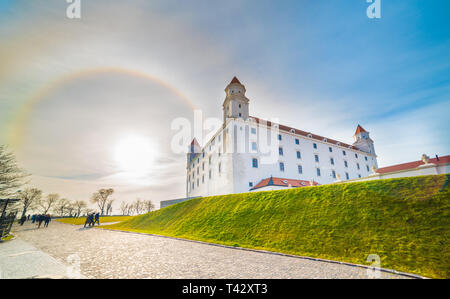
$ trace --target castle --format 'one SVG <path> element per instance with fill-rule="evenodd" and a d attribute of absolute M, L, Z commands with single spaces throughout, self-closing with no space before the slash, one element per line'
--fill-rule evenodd
<path fill-rule="evenodd" d="M 368 133 L 359 124 L 353 137 L 355 141 L 352 145 L 279 124 L 266 121 L 249 115 L 249 99 L 245 96 L 246 88 L 235 76 L 225 90 L 226 97 L 223 103 L 223 125 L 218 131 L 202 148 L 194 137 L 187 155 L 187 171 L 186 194 L 188 198 L 195 197 L 280 189 L 333 183 L 340 180 L 344 181 L 368 176 L 378 167 L 374 144 Z"/>

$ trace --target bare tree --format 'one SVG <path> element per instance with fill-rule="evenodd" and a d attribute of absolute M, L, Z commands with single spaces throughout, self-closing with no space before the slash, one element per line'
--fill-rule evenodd
<path fill-rule="evenodd" d="M 145 200 L 144 203 L 144 207 L 147 212 L 148 213 L 149 213 L 154 210 L 155 207 L 151 200 Z"/>
<path fill-rule="evenodd" d="M 142 213 L 144 207 L 143 202 L 142 200 L 138 198 L 134 203 L 134 209 L 136 213 L 137 215 L 138 213 L 138 215 Z"/>
<path fill-rule="evenodd" d="M 120 207 L 120 209 L 122 213 L 122 215 L 126 215 L 128 211 L 128 204 L 123 201 L 122 200 Z"/>
<path fill-rule="evenodd" d="M 105 209 L 107 201 L 109 196 L 114 193 L 114 190 L 111 188 L 107 189 L 101 189 L 92 195 L 91 200 L 91 202 L 96 203 L 98 206 L 101 212 L 102 217 L 104 214 Z"/>
<path fill-rule="evenodd" d="M 76 215 L 74 216 L 79 217 L 80 217 L 81 214 L 83 209 L 87 207 L 87 203 L 85 201 L 81 200 L 77 201 L 76 200 L 74 204 L 76 211 Z"/>
<path fill-rule="evenodd" d="M 72 217 L 74 212 L 75 210 L 76 212 L 76 207 L 74 202 L 69 201 L 69 203 L 67 207 L 66 208 L 66 212 L 68 215 L 68 216 Z"/>
<path fill-rule="evenodd" d="M 48 212 L 55 204 L 59 199 L 60 198 L 59 194 L 53 193 L 52 194 L 48 194 L 45 199 L 41 200 L 39 204 L 44 214 L 47 214 Z"/>
<path fill-rule="evenodd" d="M 28 176 L 17 164 L 14 154 L 7 152 L 5 146 L 0 146 L 0 198 L 5 197 L 13 196 L 24 183 L 24 179 Z"/>
<path fill-rule="evenodd" d="M 70 204 L 69 200 L 65 198 L 61 198 L 56 202 L 55 211 L 58 211 L 61 217 L 65 215 L 64 214 L 66 210 L 69 206 Z"/>
<path fill-rule="evenodd" d="M 134 206 L 134 204 L 130 203 L 132 204 L 128 204 L 127 207 L 127 215 L 132 215 L 135 209 Z"/>
<path fill-rule="evenodd" d="M 113 207 L 112 208 L 113 202 L 116 200 L 114 199 L 109 199 L 111 200 L 107 200 L 106 205 L 106 214 L 109 215 L 112 213 Z"/>
<path fill-rule="evenodd" d="M 21 199 L 21 203 L 23 207 L 22 216 L 23 217 L 26 213 L 29 208 L 33 208 L 37 206 L 39 204 L 42 197 L 42 191 L 36 188 L 26 188 L 26 189 L 21 192 L 20 191 L 19 198 Z"/>

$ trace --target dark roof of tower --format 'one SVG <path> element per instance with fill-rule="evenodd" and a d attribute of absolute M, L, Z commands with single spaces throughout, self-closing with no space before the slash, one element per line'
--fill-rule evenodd
<path fill-rule="evenodd" d="M 231 84 L 236 83 L 241 84 L 241 83 L 235 75 L 234 77 L 230 83 Z"/>

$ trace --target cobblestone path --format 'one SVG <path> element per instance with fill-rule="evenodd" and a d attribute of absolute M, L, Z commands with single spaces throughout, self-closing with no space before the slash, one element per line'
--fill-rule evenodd
<path fill-rule="evenodd" d="M 15 226 L 13 230 L 17 237 L 17 241 L 24 242 L 54 258 L 58 261 L 67 265 L 73 262 L 73 257 L 79 257 L 82 275 L 89 278 L 201 278 L 231 279 L 252 278 L 257 279 L 268 278 L 367 278 L 367 270 L 356 267 L 297 258 L 220 247 L 167 238 L 114 231 L 64 224 L 52 221 L 49 227 L 37 229 L 34 225 Z M 381 278 L 406 278 L 398 275 L 381 272 Z M 2 244 L 0 244 L 0 257 L 2 253 Z"/>

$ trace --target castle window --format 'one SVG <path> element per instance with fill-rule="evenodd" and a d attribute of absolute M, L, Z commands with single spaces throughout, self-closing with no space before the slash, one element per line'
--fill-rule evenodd
<path fill-rule="evenodd" d="M 279 147 L 279 155 L 282 156 L 283 156 L 283 148 L 281 147 Z"/>
<path fill-rule="evenodd" d="M 284 172 L 285 168 L 284 163 L 282 162 L 279 163 L 280 169 L 280 171 Z"/>
<path fill-rule="evenodd" d="M 251 182 L 249 182 L 249 186 L 250 188 L 253 187 L 253 183 Z"/>
<path fill-rule="evenodd" d="M 256 158 L 252 160 L 252 164 L 253 168 L 258 168 L 258 161 Z"/>
<path fill-rule="evenodd" d="M 355 153 L 355 158 L 358 158 L 358 154 Z"/>
<path fill-rule="evenodd" d="M 368 165 L 366 165 L 366 168 L 369 173 L 370 169 Z"/>
<path fill-rule="evenodd" d="M 332 147 L 329 147 L 329 152 L 333 152 L 333 151 Z"/>
<path fill-rule="evenodd" d="M 332 158 L 330 158 L 330 161 L 331 165 L 334 165 L 334 159 Z"/>
<path fill-rule="evenodd" d="M 221 173 L 221 163 L 219 163 L 218 168 L 218 172 Z"/>
<path fill-rule="evenodd" d="M 360 166 L 358 162 L 357 165 L 357 169 L 360 170 Z"/>
<path fill-rule="evenodd" d="M 295 133 L 295 130 L 293 129 L 290 130 L 291 133 Z"/>
<path fill-rule="evenodd" d="M 239 108 L 241 108 L 241 104 L 239 104 Z"/>
<path fill-rule="evenodd" d="M 298 165 L 298 173 L 301 174 L 303 173 L 302 169 L 302 165 Z"/>
<path fill-rule="evenodd" d="M 332 177 L 335 178 L 336 178 L 336 173 L 333 169 L 332 171 Z"/>
<path fill-rule="evenodd" d="M 204 172 L 205 168 L 205 162 L 203 162 L 202 165 L 202 169 Z"/>
<path fill-rule="evenodd" d="M 202 177 L 202 183 L 204 183 L 204 174 Z"/>
<path fill-rule="evenodd" d="M 313 143 L 313 148 L 316 149 L 317 149 L 317 144 L 315 143 Z"/>
<path fill-rule="evenodd" d="M 282 135 L 280 134 L 278 134 L 278 140 L 281 141 L 282 139 Z"/>
<path fill-rule="evenodd" d="M 252 134 L 256 134 L 256 128 L 251 128 L 251 132 Z"/>
<path fill-rule="evenodd" d="M 359 173 L 358 176 L 360 179 L 362 177 Z"/>
<path fill-rule="evenodd" d="M 346 171 L 345 176 L 346 174 L 346 179 L 349 180 L 349 175 Z"/>
<path fill-rule="evenodd" d="M 243 114 L 239 113 L 239 117 L 242 117 L 242 115 Z"/>
<path fill-rule="evenodd" d="M 348 164 L 347 161 L 344 160 L 344 165 L 347 169 L 348 168 Z"/>
<path fill-rule="evenodd" d="M 257 143 L 256 142 L 252 142 L 252 149 L 253 151 L 257 151 Z"/>
<path fill-rule="evenodd" d="M 299 139 L 295 139 L 296 146 L 297 145 L 299 145 Z"/>
<path fill-rule="evenodd" d="M 300 159 L 301 159 L 301 152 L 299 151 L 297 151 L 297 158 Z"/>
<path fill-rule="evenodd" d="M 307 136 L 308 138 L 312 138 L 312 134 L 308 134 Z"/>
<path fill-rule="evenodd" d="M 346 152 L 347 151 L 343 150 L 343 155 L 346 156 Z"/>
<path fill-rule="evenodd" d="M 368 159 L 366 155 L 365 157 L 365 161 L 368 161 Z"/>
<path fill-rule="evenodd" d="M 315 162 L 319 162 L 319 156 L 318 155 L 314 155 L 315 159 Z"/>
<path fill-rule="evenodd" d="M 321 176 L 321 173 L 320 168 L 316 168 L 317 176 Z"/>

